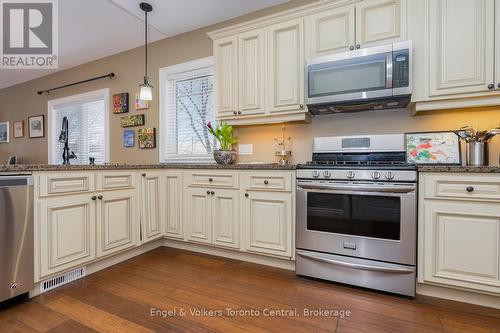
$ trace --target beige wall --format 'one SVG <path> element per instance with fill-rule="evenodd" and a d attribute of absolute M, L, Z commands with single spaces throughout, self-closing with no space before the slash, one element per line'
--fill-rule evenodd
<path fill-rule="evenodd" d="M 104 88 L 110 88 L 111 94 L 129 91 L 132 101 L 143 75 L 143 49 L 135 49 L 12 87 L 0 90 L 0 122 L 24 120 L 27 124 L 27 117 L 43 114 L 47 115 L 47 102 L 52 99 Z M 498 126 L 500 119 L 500 107 L 486 110 L 450 111 L 428 113 L 414 117 L 405 111 L 393 111 L 326 116 L 314 119 L 311 124 L 287 124 L 287 133 L 293 137 L 294 162 L 303 162 L 310 159 L 312 136 L 347 135 L 454 129 L 464 125 L 471 125 L 486 128 Z M 218 28 L 276 12 L 296 6 L 312 2 L 311 0 L 292 0 L 291 2 L 238 18 L 220 24 L 159 41 L 151 45 L 150 54 L 150 73 L 153 85 L 156 87 L 150 109 L 143 111 L 135 111 L 132 106 L 129 114 L 146 114 L 146 127 L 158 127 L 158 69 L 167 66 L 212 55 L 212 41 L 206 36 L 206 32 Z M 280 136 L 280 125 L 243 127 L 236 131 L 241 143 L 252 143 L 254 147 L 254 156 L 240 156 L 240 162 L 259 161 L 273 161 L 273 139 Z M 111 114 L 110 119 L 110 157 L 112 162 L 145 163 L 156 163 L 159 159 L 158 149 L 142 150 L 136 148 L 123 148 L 122 143 L 123 130 L 120 126 L 120 116 Z M 11 138 L 11 144 L 0 144 L 0 164 L 10 155 L 17 155 L 23 163 L 47 163 L 47 138 L 30 139 L 26 136 L 20 139 Z M 114 71 L 118 76 L 113 80 L 103 80 L 57 91 L 48 95 L 38 96 L 36 91 L 105 74 Z M 497 165 L 500 149 L 500 141 L 498 137 L 491 147 L 491 162 Z"/>

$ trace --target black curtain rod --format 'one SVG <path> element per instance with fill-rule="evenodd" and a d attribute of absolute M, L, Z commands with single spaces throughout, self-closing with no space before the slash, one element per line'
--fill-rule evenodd
<path fill-rule="evenodd" d="M 68 87 L 85 83 L 92 81 L 101 79 L 106 78 L 112 79 L 115 77 L 115 73 L 112 72 L 98 77 L 95 77 L 90 79 L 84 80 L 77 82 L 61 86 L 45 90 L 40 91 L 36 92 L 40 95 L 42 95 L 44 93 L 49 93 L 52 91 Z"/>

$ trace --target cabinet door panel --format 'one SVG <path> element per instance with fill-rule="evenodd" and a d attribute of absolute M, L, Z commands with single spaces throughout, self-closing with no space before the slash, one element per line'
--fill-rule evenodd
<path fill-rule="evenodd" d="M 138 218 L 134 190 L 126 190 L 122 191 L 108 192 L 103 194 L 103 199 L 99 200 L 97 224 L 97 255 L 102 256 L 110 254 L 136 245 L 136 231 Z"/>
<path fill-rule="evenodd" d="M 282 256 L 291 257 L 292 243 L 291 239 L 292 235 L 292 194 L 257 192 L 251 192 L 245 199 L 245 204 L 246 236 L 247 240 L 246 249 L 249 251 Z"/>
<path fill-rule="evenodd" d="M 206 189 L 185 188 L 185 209 L 184 213 L 187 230 L 186 238 L 191 241 L 206 243 L 212 243 L 212 221 L 211 198 Z"/>
<path fill-rule="evenodd" d="M 264 102 L 265 90 L 265 83 L 264 79 L 265 73 L 265 29 L 258 30 L 240 34 L 238 42 L 239 48 L 239 54 L 238 58 L 239 68 L 239 75 L 238 79 L 239 87 L 239 109 L 243 115 L 262 114 L 265 112 Z"/>
<path fill-rule="evenodd" d="M 165 222 L 165 235 L 168 237 L 179 238 L 183 238 L 182 214 L 182 173 L 174 171 L 166 171 L 163 175 L 162 185 L 164 190 L 162 204 L 164 211 L 162 220 Z"/>
<path fill-rule="evenodd" d="M 215 108 L 215 113 L 216 117 L 223 117 L 234 116 L 238 106 L 237 96 L 238 72 L 237 37 L 228 37 L 214 41 L 214 56 L 215 78 L 214 84 Z"/>
<path fill-rule="evenodd" d="M 430 96 L 438 96 L 450 94 L 457 94 L 489 91 L 488 85 L 494 83 L 494 0 L 438 0 L 429 2 L 429 62 Z"/>
<path fill-rule="evenodd" d="M 425 279 L 432 282 L 445 283 L 450 285 L 463 286 L 481 289 L 481 285 L 487 285 L 500 287 L 499 273 L 500 215 L 500 209 L 496 204 L 453 202 L 429 202 L 424 203 L 425 253 Z"/>
<path fill-rule="evenodd" d="M 239 248 L 239 199 L 240 201 L 239 191 L 235 190 L 214 190 L 215 194 L 212 196 L 213 202 L 213 243 L 217 245 L 234 248 Z"/>
<path fill-rule="evenodd" d="M 277 24 L 269 27 L 267 32 L 268 46 L 268 76 L 267 81 L 268 85 L 267 89 L 268 95 L 268 111 L 274 113 L 279 112 L 302 111 L 304 100 L 304 47 L 303 24 L 302 18 Z"/>
<path fill-rule="evenodd" d="M 406 0 L 366 0 L 356 6 L 356 43 L 364 47 L 390 43 L 403 39 L 406 32 L 405 23 L 406 25 Z"/>
<path fill-rule="evenodd" d="M 143 242 L 153 240 L 162 237 L 161 206 L 161 172 L 145 172 L 142 178 L 142 227 L 142 238 Z"/>
<path fill-rule="evenodd" d="M 309 57 L 314 57 L 339 52 L 344 52 L 348 50 L 349 46 L 355 46 L 355 31 L 354 6 L 346 6 L 333 9 L 309 16 L 306 20 L 306 51 Z"/>
<path fill-rule="evenodd" d="M 81 196 L 68 196 L 61 198 L 42 200 L 40 204 L 40 271 L 42 277 L 54 273 L 83 264 L 94 259 L 96 255 L 95 250 L 95 204 L 90 195 L 83 195 Z"/>

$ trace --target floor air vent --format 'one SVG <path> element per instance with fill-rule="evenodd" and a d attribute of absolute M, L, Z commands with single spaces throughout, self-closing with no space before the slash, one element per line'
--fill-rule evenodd
<path fill-rule="evenodd" d="M 86 275 L 86 268 L 82 267 L 55 277 L 48 280 L 41 282 L 40 293 L 43 293 L 76 280 L 81 278 Z"/>

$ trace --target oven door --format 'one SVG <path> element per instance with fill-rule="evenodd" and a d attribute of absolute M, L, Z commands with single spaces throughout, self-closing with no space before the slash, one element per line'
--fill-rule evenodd
<path fill-rule="evenodd" d="M 380 97 L 392 96 L 392 65 L 393 61 L 392 50 L 392 45 L 387 45 L 365 49 L 322 57 L 309 60 L 307 67 L 306 87 L 307 105 L 331 103 L 336 102 L 369 99 Z"/>
<path fill-rule="evenodd" d="M 366 184 L 316 184 L 307 181 L 302 183 L 298 180 L 297 191 L 297 248 L 301 249 L 402 264 L 415 265 L 416 257 L 416 184 L 396 184 L 388 186 L 370 186 Z"/>

